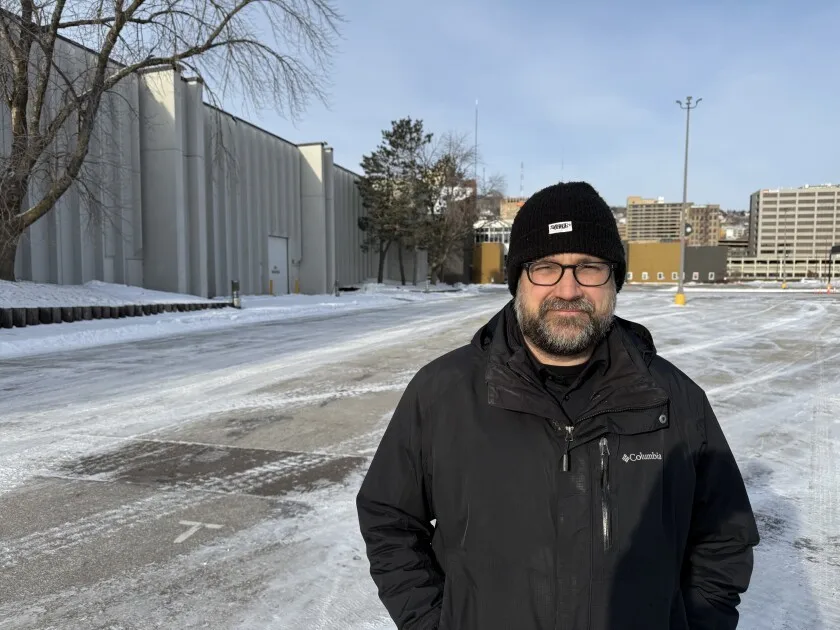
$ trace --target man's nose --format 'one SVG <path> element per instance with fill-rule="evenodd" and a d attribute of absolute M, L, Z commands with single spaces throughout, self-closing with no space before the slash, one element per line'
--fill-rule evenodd
<path fill-rule="evenodd" d="M 561 279 L 554 287 L 552 293 L 556 297 L 569 301 L 577 299 L 583 296 L 582 288 L 574 277 L 573 269 L 567 267 Z"/>

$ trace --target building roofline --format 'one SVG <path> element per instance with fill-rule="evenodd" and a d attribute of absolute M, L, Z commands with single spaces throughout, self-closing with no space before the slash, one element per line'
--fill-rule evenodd
<path fill-rule="evenodd" d="M 348 173 L 357 177 L 363 177 L 363 175 L 354 171 L 353 170 L 338 164 L 334 164 L 334 166 Z"/>
<path fill-rule="evenodd" d="M 291 141 L 275 133 L 265 129 L 243 118 L 237 116 L 227 111 L 205 101 L 204 100 L 204 105 L 220 114 L 226 115 L 233 119 L 237 123 L 241 123 L 256 130 L 266 134 L 285 143 L 296 147 L 305 146 Z"/>
<path fill-rule="evenodd" d="M 230 117 L 237 123 L 241 123 L 292 146 L 299 147 L 320 144 L 325 147 L 328 143 L 324 142 L 295 143 L 277 134 L 210 103 L 203 101 L 205 106 L 219 113 Z M 57 39 L 87 53 L 98 57 L 101 52 L 88 47 L 61 34 L 56 34 Z M 140 68 L 133 73 L 138 75 L 159 72 L 165 69 L 174 69 L 180 71 L 178 64 L 160 64 L 162 65 Z M 196 83 L 206 84 L 201 77 L 185 77 L 181 74 L 179 78 L 186 83 Z M 20 16 L 4 8 L 0 8 L 0 13 L 16 20 L 21 20 Z M 129 65 L 109 57 L 108 62 L 119 68 L 125 68 Z M 362 176 L 358 173 L 340 165 L 333 165 L 357 177 Z"/>

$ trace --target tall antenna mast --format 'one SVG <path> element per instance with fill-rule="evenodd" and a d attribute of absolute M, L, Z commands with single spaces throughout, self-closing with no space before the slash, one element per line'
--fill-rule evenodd
<path fill-rule="evenodd" d="M 474 148 L 474 179 L 475 183 L 476 197 L 478 194 L 478 124 L 478 99 L 476 99 L 475 108 L 475 125 Z"/>

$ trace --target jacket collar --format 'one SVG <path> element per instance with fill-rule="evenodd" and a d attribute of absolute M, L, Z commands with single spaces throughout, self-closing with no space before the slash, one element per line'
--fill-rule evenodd
<path fill-rule="evenodd" d="M 648 366 L 657 352 L 650 334 L 642 325 L 616 317 L 610 333 L 596 348 L 592 357 L 578 379 L 573 389 L 586 382 L 592 395 L 579 419 L 626 409 L 642 409 L 657 406 L 667 401 L 667 393 L 657 385 L 650 373 Z M 534 363 L 529 356 L 511 301 L 476 334 L 472 342 L 482 350 L 487 358 L 485 377 L 488 387 L 488 403 L 509 410 L 555 418 L 563 409 L 543 387 Z"/>

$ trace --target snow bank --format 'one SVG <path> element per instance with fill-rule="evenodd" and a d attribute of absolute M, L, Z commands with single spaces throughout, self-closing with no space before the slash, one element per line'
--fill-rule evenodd
<path fill-rule="evenodd" d="M 173 335 L 192 334 L 238 326 L 282 320 L 318 317 L 339 311 L 343 312 L 406 307 L 406 303 L 465 298 L 475 294 L 473 289 L 454 289 L 444 292 L 424 291 L 422 287 L 364 284 L 356 290 L 338 295 L 242 296 L 242 310 L 230 308 L 180 313 L 170 313 L 125 319 L 109 319 L 34 326 L 0 330 L 0 359 L 80 349 L 88 347 L 161 338 Z M 194 296 L 146 290 L 141 288 L 95 282 L 80 286 L 61 286 L 30 283 L 15 283 L 1 282 L 0 287 L 0 307 L 90 305 L 120 305 L 130 303 L 172 303 L 205 302 L 209 300 Z"/>
<path fill-rule="evenodd" d="M 144 288 L 93 281 L 80 285 L 61 285 L 27 282 L 14 282 L 0 281 L 0 308 L 31 307 L 108 306 L 120 306 L 128 304 L 173 303 L 190 303 L 201 302 L 206 304 L 209 300 L 195 296 L 149 290 Z"/>

